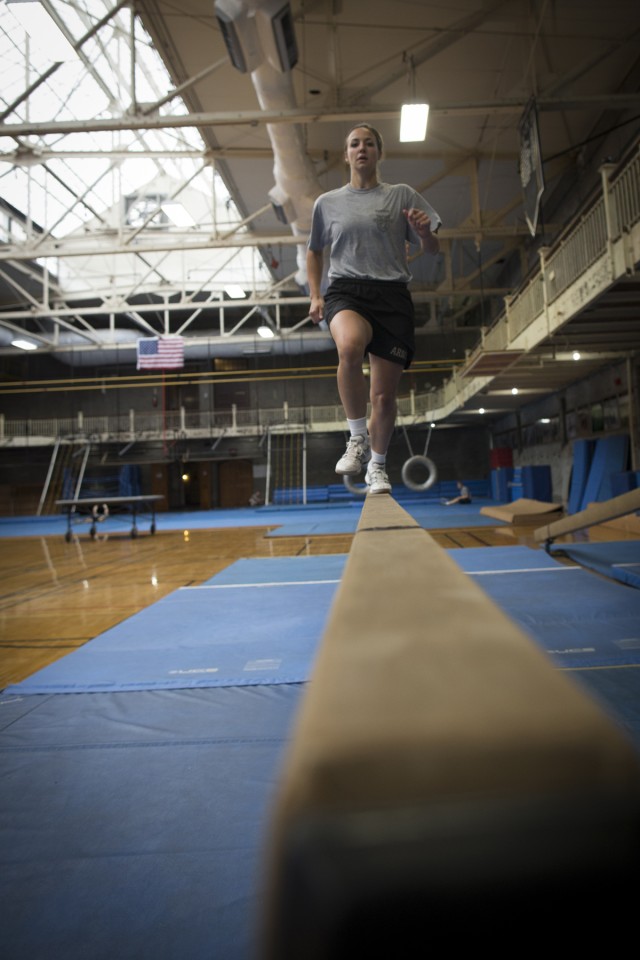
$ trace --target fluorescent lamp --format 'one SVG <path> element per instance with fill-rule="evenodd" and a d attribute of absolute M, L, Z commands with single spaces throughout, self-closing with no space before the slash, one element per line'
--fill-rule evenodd
<path fill-rule="evenodd" d="M 38 348 L 36 344 L 30 341 L 23 339 L 19 338 L 11 341 L 11 345 L 20 349 L 25 350 L 35 350 Z"/>
<path fill-rule="evenodd" d="M 424 103 L 413 103 L 411 104 L 404 104 L 401 109 L 400 132 L 399 138 L 401 142 L 423 141 L 426 136 L 429 109 L 429 105 Z"/>
<path fill-rule="evenodd" d="M 77 59 L 77 53 L 49 14 L 38 0 L 7 0 L 7 8 L 15 17 L 29 36 L 52 62 L 62 62 Z"/>
<path fill-rule="evenodd" d="M 246 299 L 246 294 L 242 286 L 231 284 L 224 288 L 225 292 L 230 298 L 235 299 Z"/>
<path fill-rule="evenodd" d="M 266 325 L 262 325 L 257 328 L 257 332 L 259 336 L 265 339 L 271 339 L 275 337 L 275 333 L 271 327 Z"/>

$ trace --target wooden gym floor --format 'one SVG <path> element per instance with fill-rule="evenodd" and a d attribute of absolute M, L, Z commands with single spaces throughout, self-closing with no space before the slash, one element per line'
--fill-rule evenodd
<path fill-rule="evenodd" d="M 142 536 L 133 540 L 126 534 L 95 538 L 76 536 L 68 544 L 62 536 L 7 538 L 0 541 L 0 569 L 3 585 L 0 597 L 0 689 L 21 680 L 179 588 L 202 583 L 238 559 L 349 553 L 353 535 L 330 535 L 266 538 L 271 527 L 158 532 L 155 536 Z M 501 527 L 433 531 L 431 535 L 444 548 L 477 547 L 532 542 L 528 529 L 519 534 Z"/>

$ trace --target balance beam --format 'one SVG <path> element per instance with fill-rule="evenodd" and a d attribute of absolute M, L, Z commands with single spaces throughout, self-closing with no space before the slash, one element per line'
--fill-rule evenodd
<path fill-rule="evenodd" d="M 596 525 L 640 510 L 640 487 L 603 502 L 591 504 L 584 510 L 536 529 L 534 533 L 534 540 L 540 543 L 551 544 L 556 537 L 583 530 Z"/>
<path fill-rule="evenodd" d="M 483 592 L 390 496 L 368 496 L 300 711 L 275 798 L 266 863 L 266 917 L 261 956 L 273 960 L 343 960 L 419 956 L 410 950 L 416 936 L 425 949 L 504 942 L 518 922 L 526 943 L 558 944 L 558 905 L 570 924 L 570 947 L 581 937 L 572 911 L 596 897 L 598 907 L 576 922 L 590 931 L 614 910 L 617 924 L 638 864 L 640 821 L 640 766 L 633 747 L 611 721 Z"/>

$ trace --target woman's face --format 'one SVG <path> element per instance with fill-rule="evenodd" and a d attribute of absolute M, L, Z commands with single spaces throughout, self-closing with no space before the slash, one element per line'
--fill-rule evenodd
<path fill-rule="evenodd" d="M 380 157 L 375 135 L 365 127 L 356 127 L 350 133 L 346 142 L 345 156 L 348 164 L 352 170 L 363 170 L 368 171 L 375 170 Z"/>

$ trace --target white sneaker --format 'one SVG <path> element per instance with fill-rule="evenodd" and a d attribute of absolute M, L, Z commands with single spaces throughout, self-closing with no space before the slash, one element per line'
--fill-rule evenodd
<path fill-rule="evenodd" d="M 349 439 L 345 453 L 338 462 L 335 468 L 335 472 L 340 475 L 354 476 L 359 474 L 370 458 L 370 445 L 367 437 L 359 436 L 353 436 Z"/>
<path fill-rule="evenodd" d="M 370 494 L 391 493 L 392 488 L 383 465 L 375 463 L 369 463 L 365 477 L 365 482 L 369 488 L 367 492 Z"/>

